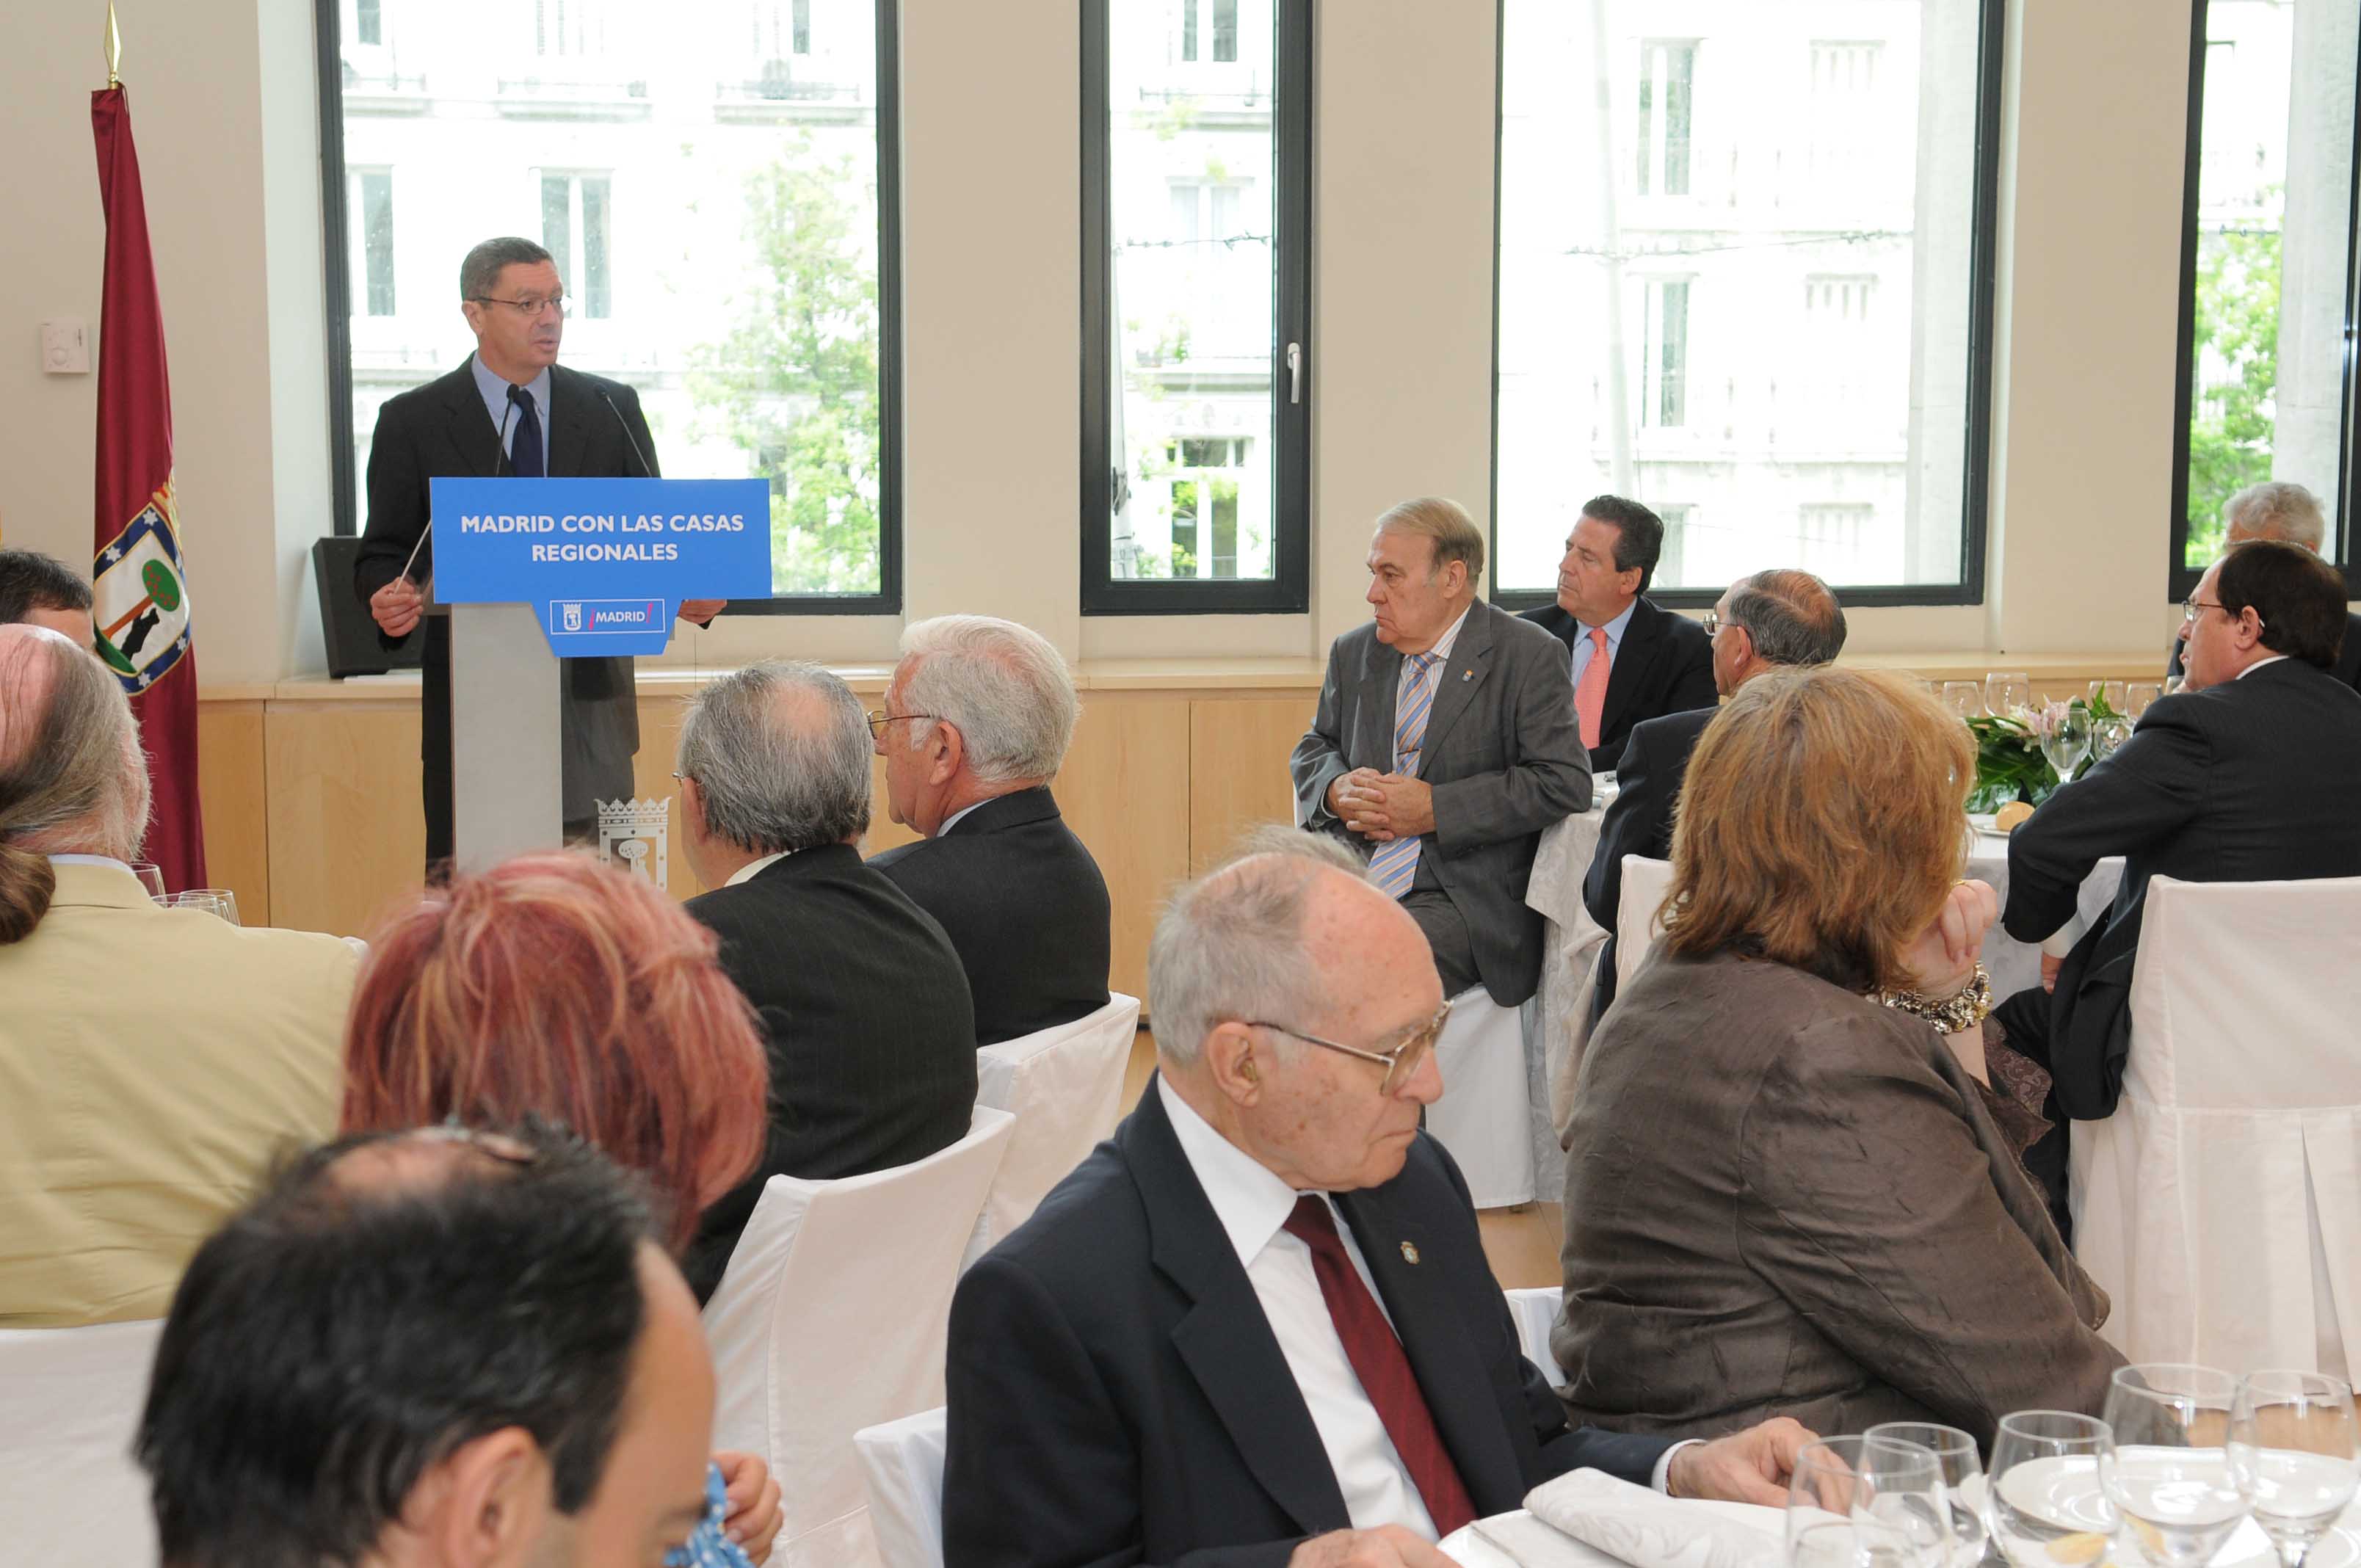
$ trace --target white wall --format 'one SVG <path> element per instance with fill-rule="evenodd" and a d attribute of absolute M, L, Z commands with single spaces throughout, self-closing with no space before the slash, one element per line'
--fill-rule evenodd
<path fill-rule="evenodd" d="M 1005 613 L 1038 626 L 1071 656 L 1312 655 L 1359 618 L 1367 519 L 1405 494 L 1452 493 L 1482 516 L 1488 488 L 1494 0 L 1328 0 L 1318 27 L 1312 611 L 1309 616 L 1118 619 L 1079 616 L 1078 435 L 1057 421 L 1017 467 L 983 410 L 1077 407 L 1079 247 L 978 245 L 982 232 L 1072 233 L 1078 178 L 1078 23 L 1072 0 L 904 0 L 906 606 L 914 617 L 957 609 Z M 2187 36 L 2184 10 L 2103 0 L 2012 0 L 1990 596 L 1983 607 L 1857 611 L 1853 644 L 1864 652 L 2121 652 L 2158 647 L 2162 635 Z M 269 679 L 314 663 L 303 542 L 330 526 L 309 0 L 118 0 L 174 375 L 181 499 L 206 683 Z M 41 375 L 35 337 L 43 316 L 78 313 L 95 328 L 101 240 L 86 93 L 101 78 L 97 32 L 85 7 L 15 5 L 0 19 L 0 527 L 8 542 L 86 557 L 94 378 Z M 671 663 L 732 663 L 763 651 L 851 661 L 889 657 L 898 623 L 878 618 L 725 619 L 712 632 L 678 639 Z"/>

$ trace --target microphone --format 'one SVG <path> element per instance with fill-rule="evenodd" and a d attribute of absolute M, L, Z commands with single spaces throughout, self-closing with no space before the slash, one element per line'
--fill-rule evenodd
<path fill-rule="evenodd" d="M 643 477 L 655 477 L 652 463 L 609 394 L 601 389 L 598 394 L 626 437 L 627 442 L 642 465 Z"/>

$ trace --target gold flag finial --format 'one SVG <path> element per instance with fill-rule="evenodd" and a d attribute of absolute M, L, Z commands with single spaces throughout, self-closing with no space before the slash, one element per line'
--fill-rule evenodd
<path fill-rule="evenodd" d="M 118 70 L 121 49 L 120 33 L 113 0 L 108 0 L 104 48 L 107 64 L 107 84 L 110 89 L 120 87 Z"/>

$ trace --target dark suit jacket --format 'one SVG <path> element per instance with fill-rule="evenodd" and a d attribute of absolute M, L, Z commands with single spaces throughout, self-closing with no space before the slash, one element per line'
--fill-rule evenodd
<path fill-rule="evenodd" d="M 847 845 L 827 845 L 788 855 L 738 886 L 719 888 L 687 901 L 686 911 L 719 934 L 723 967 L 754 1007 L 767 1036 L 771 1083 L 769 1138 L 760 1167 L 741 1186 L 708 1208 L 682 1267 L 701 1301 L 718 1286 L 738 1237 L 771 1175 L 830 1180 L 906 1164 L 938 1152 L 968 1133 L 977 1091 L 972 1013 L 964 976 L 943 928 Z"/>
<path fill-rule="evenodd" d="M 1632 615 L 1613 661 L 1602 709 L 1599 744 L 1590 751 L 1594 773 L 1615 768 L 1632 726 L 1661 716 L 1714 707 L 1719 699 L 1712 671 L 1711 641 L 1698 623 L 1665 610 L 1642 596 L 1635 601 Z M 1571 654 L 1579 631 L 1573 615 L 1554 604 L 1525 612 L 1522 617 L 1550 631 Z"/>
<path fill-rule="evenodd" d="M 1047 785 L 1012 793 L 980 805 L 942 835 L 886 850 L 868 861 L 942 925 L 961 959 L 973 1000 L 977 1045 L 1011 1039 L 1081 1018 L 1107 1004 L 1111 953 L 1111 904 L 1105 883 L 1092 855 L 1065 824 Z"/>
<path fill-rule="evenodd" d="M 2067 956 L 2049 1000 L 2047 1053 L 2055 1108 L 2072 1119 L 2103 1119 L 2114 1110 L 2129 1046 L 2129 993 L 2147 883 L 2158 872 L 2189 882 L 2287 880 L 2361 874 L 2361 818 L 2353 809 L 2353 782 L 2361 776 L 2361 694 L 2315 667 L 2290 658 L 2254 669 L 2241 679 L 2156 701 L 2120 749 L 2049 798 L 2010 838 L 2005 927 L 2018 940 L 2037 943 L 2073 916 L 2081 883 L 2100 858 L 2120 853 L 2127 863 L 2114 905 Z"/>
<path fill-rule="evenodd" d="M 1519 1005 L 1537 990 L 1542 957 L 1542 919 L 1524 902 L 1541 830 L 1590 805 L 1590 771 L 1576 724 L 1565 652 L 1514 616 L 1480 601 L 1471 604 L 1447 664 L 1438 669 L 1418 774 L 1433 787 L 1434 828 L 1421 850 L 1422 873 L 1431 871 L 1467 926 L 1478 973 L 1488 993 L 1502 1005 Z M 1359 766 L 1391 772 L 1401 654 L 1377 640 L 1372 623 L 1340 636 L 1332 646 L 1313 725 L 1295 748 L 1290 765 L 1301 826 L 1332 833 L 1367 857 L 1372 846 L 1347 831 L 1328 807 L 1327 790 L 1336 778 Z"/>
<path fill-rule="evenodd" d="M 2331 672 L 2342 683 L 2361 690 L 2361 615 L 2348 613 L 2346 628 Z M 2168 678 L 2179 678 L 2184 674 L 2183 656 L 2185 645 L 2176 634 L 2169 647 L 2167 673 Z"/>
<path fill-rule="evenodd" d="M 1668 715 L 1634 725 L 1615 772 L 1618 794 L 1604 814 L 1599 839 L 1584 886 L 1585 905 L 1592 918 L 1610 934 L 1598 961 L 1595 1017 L 1612 1003 L 1616 988 L 1615 941 L 1620 914 L 1623 857 L 1630 855 L 1668 860 L 1675 809 L 1691 753 L 1704 730 L 1719 710 L 1715 707 Z"/>
<path fill-rule="evenodd" d="M 1138 1563 L 1208 1568 L 1277 1568 L 1302 1539 L 1351 1523 L 1320 1438 L 1245 1270 L 1188 1163 L 1152 1082 L 1134 1113 L 1015 1232 L 962 1277 L 952 1304 L 948 1347 L 948 1439 L 943 1504 L 946 1568 L 1110 1568 Z M 1567 1428 L 1562 1407 L 1520 1349 L 1504 1299 L 1485 1258 L 1466 1186 L 1445 1151 L 1421 1134 L 1398 1178 L 1378 1188 L 1337 1196 L 1478 1516 L 1517 1508 L 1532 1486 L 1584 1464 L 1645 1485 L 1666 1442 Z"/>
<path fill-rule="evenodd" d="M 498 428 L 491 422 L 475 379 L 472 357 L 456 371 L 389 400 L 379 411 L 368 469 L 368 517 L 355 566 L 354 589 L 362 604 L 398 576 L 429 524 L 429 479 L 437 477 L 492 477 L 508 471 Z M 560 680 L 565 821 L 577 822 L 594 817 L 596 800 L 630 798 L 639 735 L 632 659 L 577 658 L 564 661 Z M 654 443 L 630 386 L 553 366 L 546 472 L 552 476 L 639 477 L 642 462 L 599 395 L 609 397 L 653 464 Z M 450 685 L 450 622 L 444 615 L 427 617 L 422 657 L 422 758 L 428 865 L 449 860 L 452 853 Z M 420 553 L 412 575 L 423 580 L 432 572 L 432 541 Z"/>

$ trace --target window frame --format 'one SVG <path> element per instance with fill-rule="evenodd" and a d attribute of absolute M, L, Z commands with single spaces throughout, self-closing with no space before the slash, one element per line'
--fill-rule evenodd
<path fill-rule="evenodd" d="M 730 614 L 738 615 L 855 616 L 900 615 L 904 609 L 903 407 L 904 344 L 899 44 L 900 0 L 871 0 L 875 9 L 878 239 L 879 587 L 874 594 L 779 594 L 768 599 L 733 601 Z M 354 450 L 351 232 L 343 120 L 342 0 L 314 0 L 315 70 L 318 105 L 333 534 L 346 537 L 359 532 L 363 500 Z M 536 163 L 533 215 L 538 223 L 538 177 L 543 168 Z"/>
<path fill-rule="evenodd" d="M 1982 605 L 1986 594 L 1989 491 L 1994 396 L 1994 323 L 2006 0 L 1980 0 L 1973 215 L 1969 296 L 1970 333 L 1966 446 L 1960 573 L 1956 583 L 1909 585 L 1835 585 L 1847 609 Z M 1507 0 L 1497 0 L 1496 12 L 1491 426 L 1487 572 L 1488 598 L 1500 608 L 1515 613 L 1554 604 L 1549 589 L 1502 589 L 1499 580 L 1500 339 L 1500 260 Z M 1651 585 L 1646 596 L 1660 606 L 1675 609 L 1710 609 L 1728 587 L 1666 587 Z"/>
<path fill-rule="evenodd" d="M 2168 535 L 2168 602 L 2180 602 L 2193 594 L 2205 568 L 2186 566 L 2191 416 L 2193 411 L 2195 301 L 2202 177 L 2204 82 L 2208 52 L 2208 0 L 2191 0 L 2190 76 L 2188 93 L 2170 498 Z M 2339 473 L 2329 499 L 2339 504 L 2324 542 L 2344 577 L 2348 599 L 2361 597 L 2361 362 L 2355 346 L 2361 339 L 2361 107 L 2356 107 L 2348 193 L 2349 230 L 2345 298 L 2344 356 Z"/>
<path fill-rule="evenodd" d="M 1115 579 L 1112 575 L 1112 398 L 1115 393 L 1111 313 L 1113 257 L 1109 246 L 1112 214 L 1108 0 L 1082 0 L 1081 107 L 1081 612 L 1085 616 L 1306 613 L 1310 603 L 1310 414 L 1317 384 L 1312 339 L 1312 184 L 1313 0 L 1273 0 L 1276 51 L 1272 76 L 1274 178 L 1271 575 L 1268 579 Z M 1200 56 L 1211 53 L 1211 5 L 1200 35 Z M 1298 348 L 1300 367 L 1290 385 L 1289 346 Z"/>

